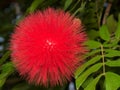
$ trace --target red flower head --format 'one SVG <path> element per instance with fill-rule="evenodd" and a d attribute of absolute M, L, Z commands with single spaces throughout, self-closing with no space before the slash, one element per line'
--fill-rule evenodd
<path fill-rule="evenodd" d="M 10 49 L 12 52 L 12 60 L 20 74 L 22 76 L 28 80 L 28 81 L 36 84 L 40 84 L 46 86 L 50 84 L 52 86 L 59 84 L 63 84 L 63 82 L 69 81 L 73 75 L 74 72 L 80 63 L 80 60 L 77 59 L 77 55 L 83 55 L 84 52 L 85 54 L 85 49 L 82 43 L 86 40 L 86 35 L 83 30 L 80 20 L 75 18 L 68 13 L 61 10 L 56 10 L 49 8 L 42 12 L 40 11 L 36 11 L 38 12 L 29 15 L 20 22 L 16 28 L 14 33 L 12 35 L 10 45 Z"/>

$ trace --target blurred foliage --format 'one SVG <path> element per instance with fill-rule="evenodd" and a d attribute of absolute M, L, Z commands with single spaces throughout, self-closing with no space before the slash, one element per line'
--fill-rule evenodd
<path fill-rule="evenodd" d="M 69 12 L 75 16 L 76 17 L 81 19 L 88 35 L 89 39 L 85 44 L 88 46 L 90 52 L 84 56 L 84 57 L 86 61 L 83 65 L 79 67 L 75 73 L 75 78 L 76 88 L 82 90 L 118 90 L 120 87 L 120 71 L 119 73 L 120 65 L 120 34 L 120 10 L 119 3 L 120 5 L 120 0 L 0 0 L 0 58 L 1 56 L 0 63 L 0 90 L 67 90 L 68 84 L 63 86 L 62 87 L 58 86 L 51 88 L 45 88 L 41 86 L 37 86 L 31 85 L 29 84 L 20 77 L 10 60 L 10 51 L 8 51 L 9 45 L 9 39 L 12 32 L 17 22 L 23 18 L 28 14 L 33 12 L 37 10 L 43 10 L 48 7 L 52 7 L 58 9 L 62 9 Z M 111 4 L 110 10 L 106 11 L 107 7 L 108 8 L 109 4 Z M 107 15 L 105 19 L 105 24 L 103 24 L 105 14 L 106 15 Z"/>

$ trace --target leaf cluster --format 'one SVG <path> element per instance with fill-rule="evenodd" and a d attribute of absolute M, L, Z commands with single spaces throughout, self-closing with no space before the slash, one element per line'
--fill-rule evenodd
<path fill-rule="evenodd" d="M 120 87 L 120 75 L 119 71 L 120 67 L 120 49 L 119 45 L 120 41 L 120 14 L 118 18 L 119 19 L 118 22 L 115 21 L 112 15 L 110 16 L 109 16 L 107 20 L 110 21 L 106 24 L 101 26 L 98 32 L 98 38 L 96 40 L 92 39 L 85 42 L 85 45 L 87 45 L 90 51 L 90 52 L 85 55 L 84 57 L 87 61 L 82 65 L 79 67 L 75 73 L 76 82 L 76 86 L 77 90 L 80 88 L 80 90 L 114 90 L 118 90 Z M 113 25 L 110 23 L 115 22 Z M 114 32 L 113 30 L 114 28 Z M 113 28 L 110 28 L 111 27 Z"/>

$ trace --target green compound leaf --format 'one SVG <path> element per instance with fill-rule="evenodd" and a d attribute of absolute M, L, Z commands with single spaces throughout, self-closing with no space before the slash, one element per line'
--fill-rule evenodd
<path fill-rule="evenodd" d="M 118 89 L 120 86 L 120 75 L 117 74 L 112 72 L 107 72 L 105 76 L 106 86 L 106 90 L 118 90 Z"/>
<path fill-rule="evenodd" d="M 108 61 L 105 63 L 107 66 L 114 67 L 120 67 L 120 59 L 113 61 Z"/>
<path fill-rule="evenodd" d="M 104 25 L 100 28 L 99 32 L 100 36 L 103 40 L 108 41 L 110 40 L 110 34 L 106 25 Z"/>
<path fill-rule="evenodd" d="M 66 0 L 64 7 L 64 11 L 65 10 L 69 7 L 72 2 L 72 0 Z"/>
<path fill-rule="evenodd" d="M 101 77 L 104 75 L 102 74 L 101 74 L 98 76 L 94 79 L 92 79 L 94 80 L 90 82 L 84 90 L 96 90 L 96 85 Z"/>
<path fill-rule="evenodd" d="M 91 40 L 86 41 L 84 44 L 86 45 L 91 49 L 95 49 L 100 47 L 101 45 L 101 43 L 97 41 Z"/>
<path fill-rule="evenodd" d="M 96 56 L 90 60 L 89 61 L 85 63 L 76 70 L 75 74 L 75 78 L 79 78 L 77 77 L 89 66 L 95 63 L 101 59 L 101 56 Z"/>
<path fill-rule="evenodd" d="M 97 63 L 99 64 L 96 64 L 92 66 L 88 69 L 76 79 L 76 87 L 78 90 L 81 85 L 82 85 L 89 75 L 97 71 L 102 67 L 102 63 Z"/>

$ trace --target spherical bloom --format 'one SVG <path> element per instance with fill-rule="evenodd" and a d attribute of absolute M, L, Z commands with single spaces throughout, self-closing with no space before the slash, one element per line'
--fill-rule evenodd
<path fill-rule="evenodd" d="M 83 30 L 83 27 L 80 20 L 75 18 L 68 13 L 61 10 L 55 10 L 51 8 L 49 8 L 43 11 L 38 11 L 35 13 L 29 15 L 22 20 L 16 27 L 14 32 L 11 37 L 10 42 L 10 49 L 12 52 L 11 56 L 12 60 L 21 76 L 23 77 L 31 83 L 31 82 L 37 84 L 43 85 L 45 86 L 50 85 L 52 86 L 60 84 L 61 85 L 65 82 L 71 80 L 71 77 L 73 77 L 73 74 L 76 69 L 81 61 L 80 57 L 78 60 L 77 56 L 83 55 L 86 51 L 84 46 L 83 43 L 86 39 L 86 35 Z"/>

